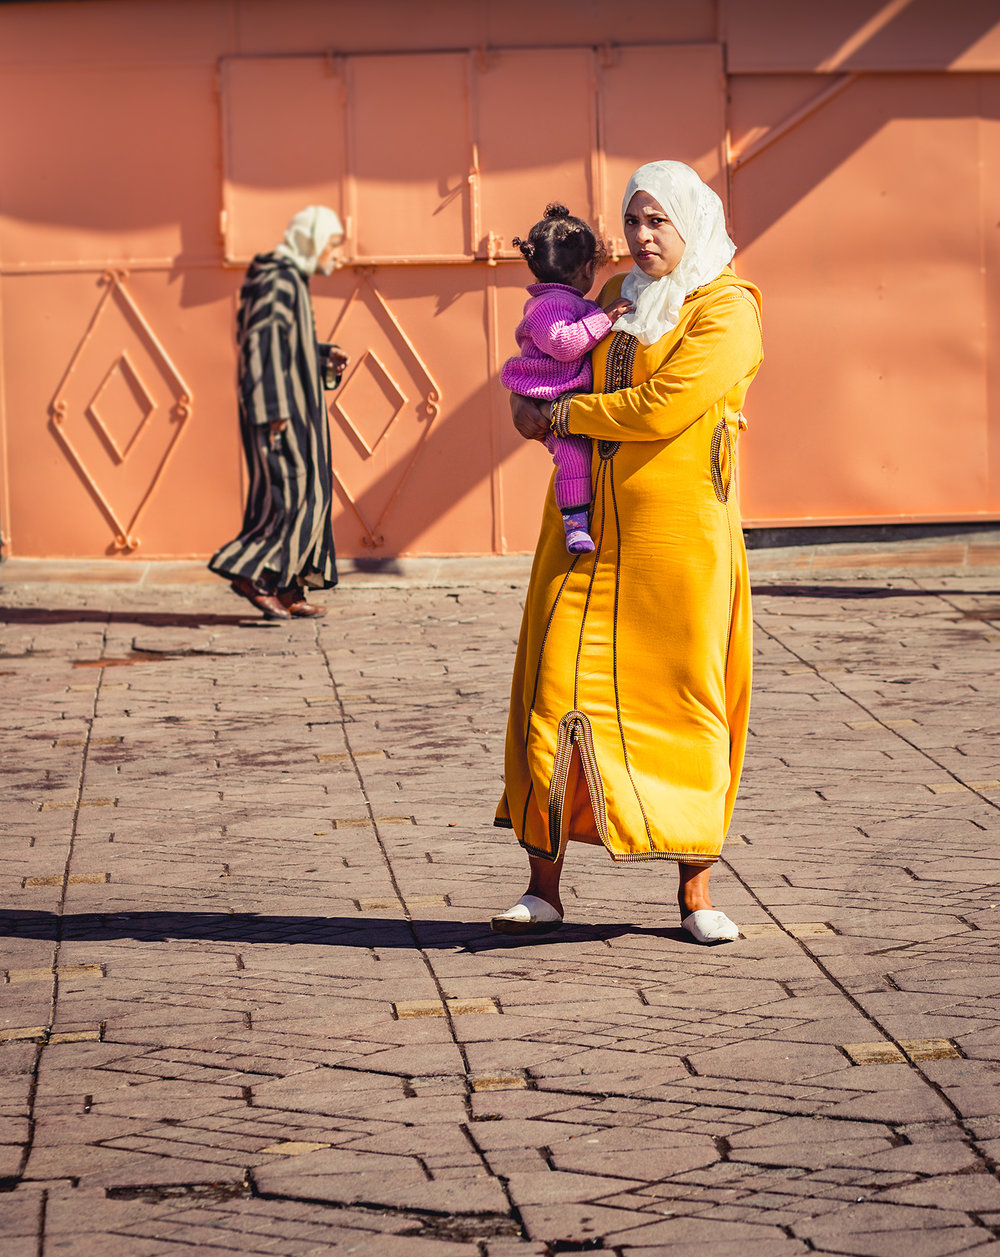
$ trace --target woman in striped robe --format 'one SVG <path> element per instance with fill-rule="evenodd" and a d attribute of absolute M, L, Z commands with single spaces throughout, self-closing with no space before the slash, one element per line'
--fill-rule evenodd
<path fill-rule="evenodd" d="M 307 281 L 316 270 L 331 274 L 344 234 L 338 215 L 328 208 L 311 206 L 293 217 L 283 240 L 272 252 L 255 256 L 242 287 L 237 324 L 239 410 L 242 437 L 249 475 L 249 490 L 240 535 L 219 549 L 209 562 L 209 569 L 230 580 L 234 591 L 250 600 L 269 618 L 324 614 L 322 608 L 306 601 L 305 590 L 330 588 L 337 580 L 331 518 L 331 452 L 322 380 L 325 363 L 317 343 Z M 338 373 L 346 364 L 346 357 L 335 348 L 326 355 Z"/>

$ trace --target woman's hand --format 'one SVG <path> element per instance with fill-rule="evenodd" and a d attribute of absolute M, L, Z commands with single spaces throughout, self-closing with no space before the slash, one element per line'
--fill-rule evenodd
<path fill-rule="evenodd" d="M 550 434 L 550 423 L 551 403 L 538 401 L 514 393 L 510 393 L 510 404 L 513 423 L 519 434 L 526 439 L 542 441 Z"/>

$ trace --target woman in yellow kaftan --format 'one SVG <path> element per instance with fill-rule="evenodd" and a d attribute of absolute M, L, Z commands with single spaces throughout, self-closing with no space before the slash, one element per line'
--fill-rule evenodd
<path fill-rule="evenodd" d="M 712 908 L 707 886 L 711 864 L 719 857 L 735 801 L 747 733 L 751 672 L 750 590 L 734 480 L 734 455 L 745 394 L 762 360 L 759 292 L 727 266 L 736 250 L 726 233 L 722 203 L 689 167 L 674 161 L 641 166 L 628 182 L 623 203 L 625 234 L 636 267 L 605 285 L 601 305 L 621 295 L 634 303 L 593 353 L 594 393 L 565 395 L 550 406 L 513 397 L 514 421 L 522 435 L 539 440 L 550 431 L 592 437 L 593 555 L 568 555 L 559 513 L 549 493 L 529 586 L 514 671 L 505 755 L 505 788 L 495 824 L 512 828 L 529 855 L 531 874 L 527 895 L 491 923 L 498 933 L 527 933 L 556 928 L 562 921 L 559 880 L 567 839 L 603 845 L 615 862 L 668 859 L 678 863 L 681 924 L 701 943 L 737 938 L 735 923 Z"/>

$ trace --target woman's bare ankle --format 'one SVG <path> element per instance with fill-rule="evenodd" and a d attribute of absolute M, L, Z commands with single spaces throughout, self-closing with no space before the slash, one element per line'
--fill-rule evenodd
<path fill-rule="evenodd" d="M 679 872 L 679 881 L 677 899 L 682 920 L 695 911 L 712 908 L 709 886 L 710 867 L 680 864 L 678 868 Z"/>
<path fill-rule="evenodd" d="M 542 899 L 558 911 L 560 915 L 563 915 L 563 907 L 558 889 L 554 890 L 547 887 L 543 888 L 532 882 L 529 883 L 526 893 Z"/>
<path fill-rule="evenodd" d="M 679 892 L 677 897 L 680 914 L 682 920 L 696 910 L 712 909 L 713 905 L 708 895 L 687 896 Z"/>
<path fill-rule="evenodd" d="M 563 907 L 560 895 L 560 884 L 563 860 L 561 855 L 557 861 L 552 862 L 535 857 L 529 857 L 529 885 L 526 893 L 539 897 L 552 906 L 562 917 Z"/>

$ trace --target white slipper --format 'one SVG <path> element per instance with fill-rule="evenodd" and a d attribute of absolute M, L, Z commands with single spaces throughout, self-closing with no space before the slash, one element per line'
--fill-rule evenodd
<path fill-rule="evenodd" d="M 530 894 L 525 894 L 511 908 L 491 919 L 491 928 L 493 932 L 508 934 L 546 933 L 557 929 L 563 924 L 563 918 L 553 906 L 540 897 Z"/>
<path fill-rule="evenodd" d="M 712 909 L 700 909 L 691 913 L 681 921 L 682 926 L 698 943 L 709 944 L 732 941 L 739 939 L 739 927 L 722 912 Z"/>

